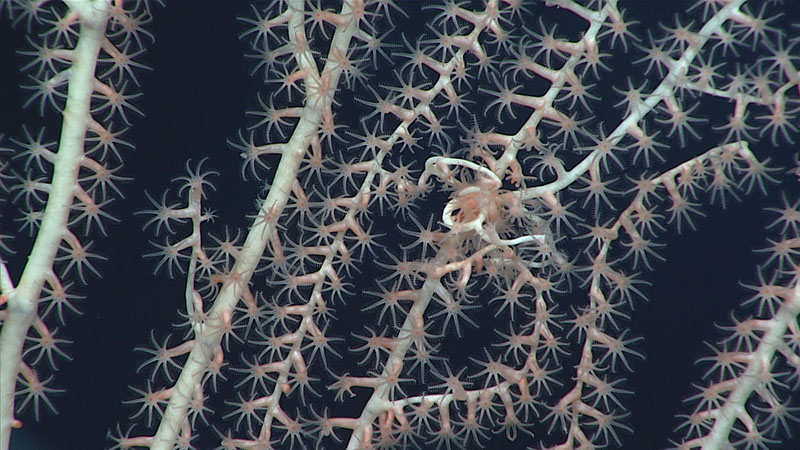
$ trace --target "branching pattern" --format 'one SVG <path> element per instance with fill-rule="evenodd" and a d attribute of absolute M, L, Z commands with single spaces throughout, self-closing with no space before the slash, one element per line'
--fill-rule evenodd
<path fill-rule="evenodd" d="M 255 93 L 250 122 L 227 142 L 242 160 L 241 176 L 261 192 L 246 227 L 209 209 L 218 173 L 199 155 L 165 194 L 148 194 L 149 205 L 133 217 L 115 218 L 106 207 L 124 191 L 123 154 L 134 145 L 122 138 L 140 114 L 137 73 L 149 68 L 139 61 L 154 38 L 147 26 L 160 7 L 146 0 L 0 0 L 0 11 L 29 36 L 24 68 L 29 107 L 64 115 L 58 143 L 31 127 L 1 143 L 0 181 L 5 204 L 16 207 L 20 234 L 36 236 L 29 251 L 13 254 L 9 235 L 0 235 L 0 448 L 5 449 L 25 410 L 53 409 L 50 369 L 70 358 L 56 324 L 76 310 L 73 284 L 88 284 L 103 271 L 102 240 L 89 239 L 117 220 L 138 220 L 155 236 L 149 254 L 156 271 L 184 284 L 179 325 L 171 334 L 156 330 L 139 350 L 141 385 L 132 387 L 131 415 L 108 433 L 113 449 L 422 448 L 478 448 L 498 438 L 556 450 L 621 447 L 630 433 L 626 378 L 641 358 L 640 337 L 629 331 L 630 311 L 647 296 L 648 274 L 663 263 L 664 234 L 695 229 L 707 206 L 785 189 L 782 204 L 767 211 L 776 215 L 756 285 L 744 284 L 750 296 L 700 362 L 705 372 L 669 445 L 678 449 L 763 449 L 785 437 L 798 418 L 789 400 L 800 379 L 800 236 L 800 202 L 796 198 L 800 163 L 793 145 L 800 113 L 800 41 L 775 4 L 742 0 L 701 0 L 644 32 L 622 0 L 504 0 L 420 2 L 425 6 L 390 0 L 277 0 L 255 4 L 241 21 L 254 75 L 264 82 L 265 92 Z M 460 360 L 455 349 L 466 335 L 479 336 Z M 19 274 L 8 261 L 28 256 Z"/>

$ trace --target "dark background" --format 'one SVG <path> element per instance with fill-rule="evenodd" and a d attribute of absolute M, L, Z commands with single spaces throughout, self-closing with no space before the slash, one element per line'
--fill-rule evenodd
<path fill-rule="evenodd" d="M 133 349 L 148 342 L 150 330 L 169 330 L 183 301 L 181 280 L 169 280 L 165 274 L 152 275 L 154 262 L 141 257 L 150 251 L 150 233 L 142 231 L 142 220 L 131 215 L 149 206 L 143 192 L 159 196 L 174 176 L 183 175 L 185 162 L 208 158 L 207 166 L 221 172 L 211 204 L 221 218 L 215 227 L 244 225 L 258 187 L 240 180 L 240 158 L 226 144 L 247 121 L 243 112 L 256 106 L 254 93 L 265 90 L 258 77 L 247 76 L 252 66 L 243 56 L 247 44 L 236 39 L 242 28 L 234 18 L 249 11 L 245 1 L 179 1 L 155 10 L 152 32 L 157 41 L 140 60 L 154 70 L 138 74 L 144 95 L 135 104 L 147 115 L 135 118 L 127 139 L 136 144 L 136 151 L 126 151 L 123 174 L 135 180 L 120 185 L 126 196 L 111 209 L 122 223 L 107 225 L 109 237 L 94 236 L 96 247 L 109 261 L 99 265 L 102 276 L 80 291 L 87 299 L 79 303 L 83 315 L 70 317 L 63 331 L 74 343 L 67 349 L 73 360 L 60 362 L 55 384 L 66 391 L 53 397 L 60 415 L 45 414 L 38 424 L 24 414 L 25 428 L 15 432 L 12 449 L 86 449 L 110 446 L 104 435 L 131 412 L 120 403 L 129 397 L 128 385 L 142 385 L 134 370 L 142 358 Z M 635 348 L 646 355 L 646 361 L 637 361 L 625 387 L 637 393 L 626 400 L 631 415 L 627 423 L 636 431 L 624 437 L 625 449 L 655 449 L 667 447 L 678 414 L 686 413 L 680 404 L 704 370 L 693 363 L 707 352 L 702 342 L 718 340 L 722 335 L 714 324 L 729 324 L 731 311 L 750 294 L 738 282 L 754 283 L 756 264 L 761 260 L 750 251 L 765 246 L 765 225 L 773 220 L 762 208 L 779 205 L 781 189 L 800 194 L 786 182 L 782 187 L 772 186 L 768 197 L 755 193 L 723 210 L 719 206 L 703 205 L 707 218 L 697 219 L 697 231 L 666 232 L 665 260 L 646 276 L 648 302 L 640 302 L 632 315 L 630 328 L 646 340 Z M 4 18 L 0 21 L 0 131 L 8 137 L 19 137 L 23 123 L 34 129 L 45 125 L 50 140 L 57 139 L 58 117 L 51 112 L 42 120 L 34 109 L 22 109 L 26 94 L 19 89 L 22 76 L 17 70 L 24 62 L 13 50 L 25 47 L 23 33 Z M 671 22 L 671 12 L 649 11 L 652 2 L 633 2 L 634 15 Z M 18 269 L 28 242 L 23 235 L 11 243 L 20 253 L 12 257 L 12 267 Z M 784 22 L 798 17 L 795 6 L 786 4 Z M 785 163 L 797 149 L 786 145 L 778 159 Z M 798 449 L 799 440 L 770 448 Z M 6 234 L 17 234 L 14 229 L 4 228 Z M 14 208 L 5 204 L 6 213 Z"/>

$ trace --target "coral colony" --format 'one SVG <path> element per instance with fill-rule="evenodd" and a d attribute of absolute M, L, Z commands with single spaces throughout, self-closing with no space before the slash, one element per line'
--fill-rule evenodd
<path fill-rule="evenodd" d="M 144 0 L 0 0 L 9 43 L 16 39 L 0 71 L 18 81 L 4 88 L 0 148 L 0 450 L 52 416 L 70 426 L 57 448 L 77 448 L 93 426 L 102 426 L 94 445 L 117 449 L 541 448 L 565 450 L 612 448 L 769 449 L 790 441 L 800 419 L 792 398 L 800 382 L 800 236 L 797 138 L 800 121 L 800 29 L 793 24 L 792 1 L 454 0 L 276 0 L 257 2 L 199 2 Z M 737 301 L 702 326 L 710 332 L 686 347 L 694 379 L 650 378 L 643 392 L 635 376 L 668 356 L 656 349 L 695 334 L 696 307 L 728 301 L 728 293 L 703 271 L 661 284 L 659 274 L 674 268 L 669 248 L 704 226 L 714 233 L 734 233 L 711 266 L 729 264 L 722 252 L 751 241 L 758 259 L 738 272 Z M 237 64 L 201 65 L 194 53 L 223 54 L 203 36 L 225 21 L 236 26 L 230 38 L 245 50 L 236 54 L 255 86 L 246 110 L 224 111 L 221 103 L 195 107 L 148 93 L 167 69 L 158 66 L 159 16 L 179 17 L 165 28 L 201 43 L 169 55 L 184 74 L 170 76 L 174 96 L 196 79 L 235 73 Z M 60 374 L 86 359 L 124 369 L 133 382 L 123 395 L 105 387 L 119 378 L 81 368 L 82 385 L 126 408 L 110 413 L 63 387 Z M 239 130 L 189 149 L 172 181 L 155 177 L 181 150 L 168 139 L 190 139 L 226 117 L 240 117 Z M 642 336 L 639 309 L 645 304 L 670 310 L 667 338 Z M 758 204 L 749 219 L 715 226 L 714 216 L 753 198 Z M 196 99 L 234 97 L 251 85 L 230 83 L 193 90 Z M 153 138 L 142 131 L 152 116 L 190 125 Z M 712 293 L 686 303 L 655 304 L 661 290 L 673 288 L 687 299 L 705 287 Z M 665 410 L 661 420 L 644 420 L 635 397 L 663 394 L 649 410 Z M 151 321 L 127 348 L 113 334 L 146 319 Z M 147 250 L 131 256 L 114 250 L 137 240 L 143 229 L 151 241 Z M 80 313 L 102 303 L 113 305 L 120 317 Z M 106 352 L 81 353 L 86 341 L 106 341 Z M 90 290 L 112 282 L 112 298 L 93 298 Z M 128 161 L 146 161 L 149 178 Z M 72 405 L 83 413 L 52 415 Z M 213 11 L 200 22 L 192 22 L 204 8 Z"/>

